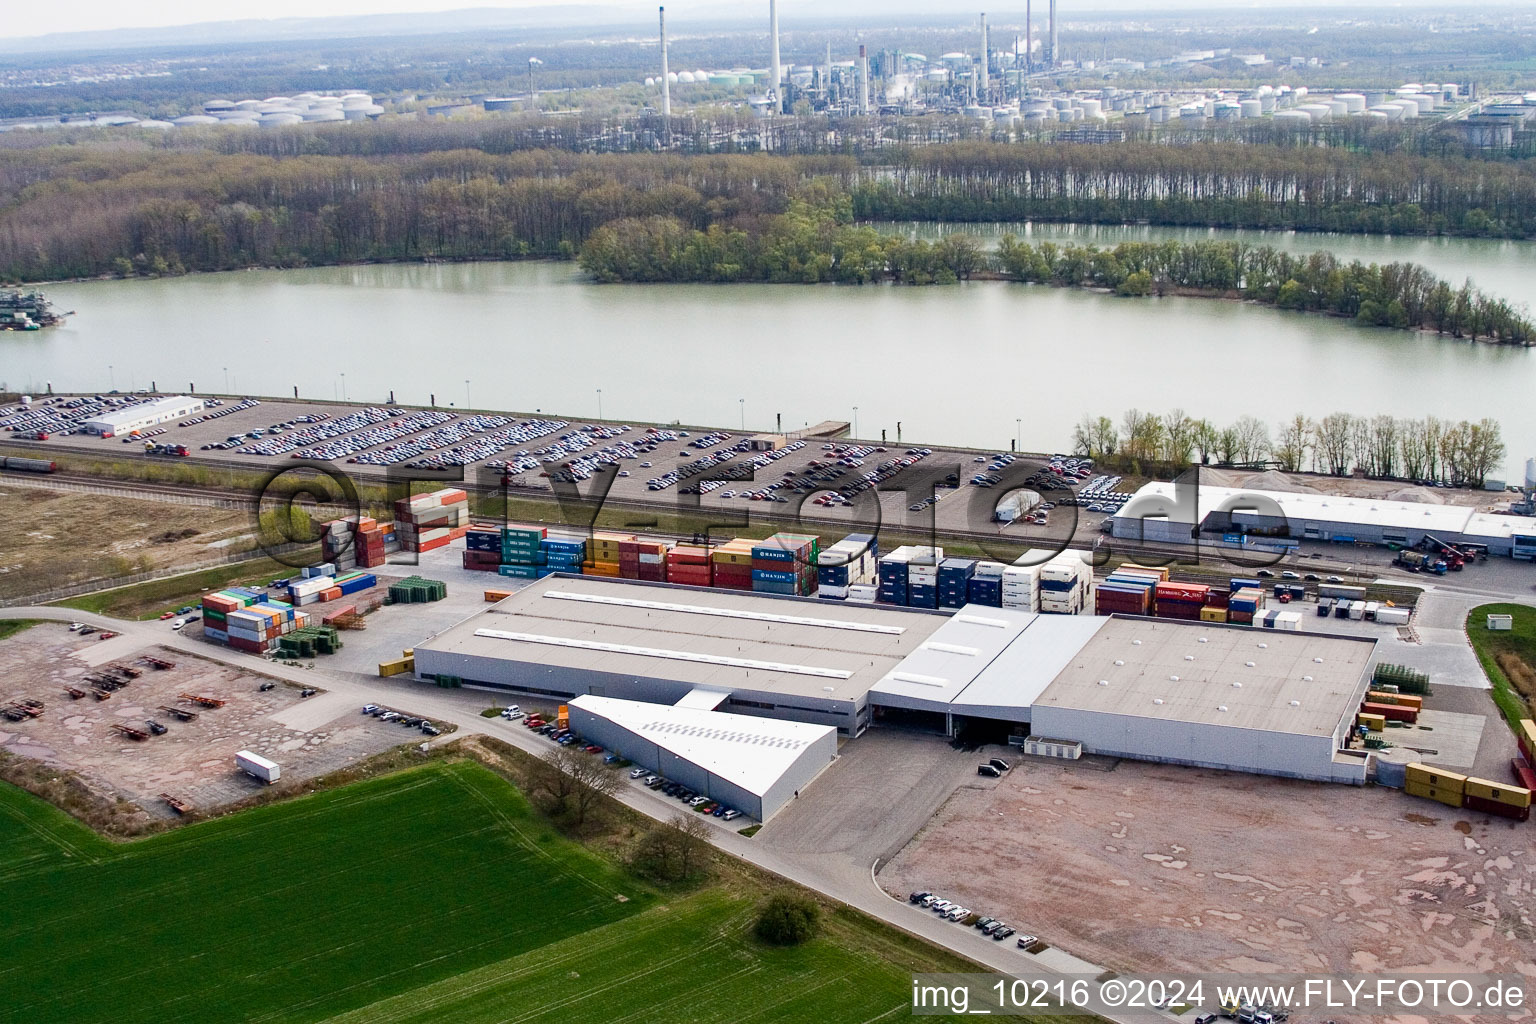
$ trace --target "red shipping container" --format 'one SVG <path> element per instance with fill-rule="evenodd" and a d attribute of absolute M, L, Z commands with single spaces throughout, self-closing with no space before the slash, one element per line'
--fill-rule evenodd
<path fill-rule="evenodd" d="M 1519 758 L 1514 758 L 1511 763 L 1514 775 L 1520 786 L 1536 791 L 1536 769 L 1533 769 L 1529 761 Z"/>
<path fill-rule="evenodd" d="M 1230 595 L 1229 591 L 1212 588 L 1207 594 L 1205 604 L 1210 607 L 1226 608 L 1228 606 Z"/>
<path fill-rule="evenodd" d="M 1418 716 L 1417 709 L 1404 705 L 1390 705 L 1366 701 L 1361 704 L 1361 711 L 1364 713 L 1381 715 L 1390 721 L 1400 721 L 1410 723 L 1415 723 Z"/>
<path fill-rule="evenodd" d="M 430 551 L 447 546 L 451 540 L 447 535 L 433 540 L 420 542 L 415 549 L 422 552 Z"/>
<path fill-rule="evenodd" d="M 1469 795 L 1464 798 L 1464 807 L 1481 812 L 1519 821 L 1525 821 L 1529 819 L 1530 807 L 1516 807 L 1493 800 Z"/>

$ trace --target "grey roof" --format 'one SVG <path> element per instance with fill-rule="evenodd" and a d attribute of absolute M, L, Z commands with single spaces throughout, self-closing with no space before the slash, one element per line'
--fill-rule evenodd
<path fill-rule="evenodd" d="M 948 619 L 946 615 L 891 607 L 778 597 L 741 591 L 692 588 L 593 577 L 549 576 L 416 646 L 417 652 L 434 651 L 637 677 L 666 678 L 720 690 L 748 689 L 834 700 L 858 700 L 880 678 Z"/>
<path fill-rule="evenodd" d="M 1331 735 L 1360 698 L 1376 640 L 1368 638 L 1116 616 L 1091 638 L 1035 702 L 1035 708 L 1058 707 L 1146 718 L 1313 736 Z"/>

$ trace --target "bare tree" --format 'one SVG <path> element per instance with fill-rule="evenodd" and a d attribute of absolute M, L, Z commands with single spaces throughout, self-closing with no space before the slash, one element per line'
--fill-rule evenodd
<path fill-rule="evenodd" d="M 584 827 L 603 798 L 617 792 L 621 783 L 617 770 L 594 755 L 567 746 L 557 746 L 551 750 L 531 769 L 529 783 L 530 794 L 551 817 L 564 820 L 577 829 Z"/>
<path fill-rule="evenodd" d="M 1425 477 L 1435 481 L 1442 478 L 1441 443 L 1445 425 L 1434 416 L 1428 416 L 1424 421 L 1424 429 L 1420 436 L 1421 446 L 1425 461 Z"/>
<path fill-rule="evenodd" d="M 1238 462 L 1241 449 L 1241 440 L 1235 427 L 1223 428 L 1217 435 L 1216 442 L 1216 448 L 1220 463 L 1229 465 Z"/>
<path fill-rule="evenodd" d="M 1164 415 L 1162 422 L 1164 447 L 1163 454 L 1165 460 L 1172 463 L 1182 464 L 1190 462 L 1196 441 L 1195 434 L 1196 422 L 1186 415 L 1183 409 L 1175 409 Z"/>
<path fill-rule="evenodd" d="M 1423 420 L 1411 419 L 1403 419 L 1398 422 L 1397 437 L 1402 476 L 1415 481 L 1426 479 L 1426 461 L 1423 438 L 1425 424 Z"/>
<path fill-rule="evenodd" d="M 1119 446 L 1119 436 L 1112 421 L 1107 417 L 1101 416 L 1095 417 L 1090 414 L 1084 416 L 1083 420 L 1074 428 L 1073 439 L 1073 450 L 1078 454 L 1096 458 L 1113 454 Z"/>
<path fill-rule="evenodd" d="M 668 820 L 654 824 L 638 837 L 630 852 L 630 864 L 643 873 L 662 881 L 677 881 L 692 877 L 707 866 L 710 850 L 711 828 L 698 813 L 677 812 Z"/>
<path fill-rule="evenodd" d="M 1371 470 L 1374 475 L 1381 477 L 1393 477 L 1397 470 L 1397 460 L 1399 421 L 1390 415 L 1378 415 L 1371 420 Z"/>
<path fill-rule="evenodd" d="M 1351 426 L 1354 418 L 1349 413 L 1336 412 L 1326 416 L 1316 424 L 1315 439 L 1317 456 L 1332 475 L 1343 476 L 1349 472 L 1351 452 Z"/>
<path fill-rule="evenodd" d="M 1220 439 L 1218 430 L 1207 420 L 1203 419 L 1196 421 L 1193 433 L 1195 446 L 1202 464 L 1208 462 L 1213 455 L 1217 453 Z"/>
<path fill-rule="evenodd" d="M 1162 423 L 1156 415 L 1133 408 L 1125 412 L 1122 419 L 1123 449 L 1125 454 L 1135 459 L 1146 460 L 1155 460 L 1162 450 Z"/>
<path fill-rule="evenodd" d="M 1355 467 L 1368 475 L 1375 475 L 1372 460 L 1372 436 L 1370 422 L 1366 417 L 1353 417 L 1350 427 L 1349 442 L 1351 455 Z"/>
<path fill-rule="evenodd" d="M 1314 431 L 1314 424 L 1301 413 L 1297 413 L 1293 418 L 1280 424 L 1278 430 L 1277 438 L 1272 450 L 1274 458 L 1281 463 L 1281 468 L 1290 472 L 1300 471 L 1304 467 Z"/>
<path fill-rule="evenodd" d="M 1234 423 L 1233 429 L 1237 437 L 1237 445 L 1239 460 L 1245 463 L 1252 463 L 1266 458 L 1269 454 L 1270 442 L 1268 427 L 1264 422 L 1250 415 L 1244 415 Z"/>

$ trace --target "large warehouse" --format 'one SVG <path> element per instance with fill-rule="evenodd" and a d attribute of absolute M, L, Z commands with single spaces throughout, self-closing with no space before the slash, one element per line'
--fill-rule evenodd
<path fill-rule="evenodd" d="M 1490 554 L 1529 558 L 1536 552 L 1536 519 L 1487 513 L 1465 506 L 1346 497 L 1314 493 L 1299 493 L 1202 486 L 1177 492 L 1172 483 L 1154 482 L 1143 486 L 1113 517 L 1112 533 L 1115 538 L 1152 543 L 1192 544 L 1196 542 L 1271 551 L 1288 549 L 1303 541 L 1417 546 L 1428 534 L 1450 544 L 1470 543 L 1487 545 Z"/>
<path fill-rule="evenodd" d="M 83 425 L 86 431 L 105 437 L 121 436 L 193 415 L 205 407 L 203 400 L 184 396 L 167 396 L 116 409 L 85 421 Z"/>
<path fill-rule="evenodd" d="M 754 737 L 775 725 L 743 722 L 738 716 L 801 723 L 855 738 L 871 724 L 914 727 L 950 735 L 974 726 L 999 734 L 1050 738 L 1060 749 L 1316 780 L 1363 783 L 1367 770 L 1362 751 L 1342 752 L 1369 681 L 1374 639 L 1136 617 L 1042 615 L 974 605 L 949 613 L 555 574 L 415 646 L 415 665 L 419 678 L 453 677 L 464 685 L 568 700 L 582 731 L 647 766 L 686 762 L 702 784 L 737 787 L 729 801 L 744 809 L 757 799 L 765 809 L 823 767 L 823 740 L 796 733 L 809 752 L 787 757 L 791 747 Z M 725 730 L 706 750 L 684 740 Z"/>

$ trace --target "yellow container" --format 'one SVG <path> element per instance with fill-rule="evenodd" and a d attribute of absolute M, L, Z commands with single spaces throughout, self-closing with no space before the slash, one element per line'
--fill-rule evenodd
<path fill-rule="evenodd" d="M 1376 714 L 1364 713 L 1360 713 L 1357 717 L 1358 724 L 1364 726 L 1372 732 L 1384 732 L 1386 728 L 1386 720 L 1384 716 Z"/>
<path fill-rule="evenodd" d="M 382 678 L 412 672 L 414 668 L 414 658 L 402 658 L 391 661 L 381 662 L 378 667 L 378 673 Z"/>
<path fill-rule="evenodd" d="M 1430 799 L 1452 807 L 1460 808 L 1463 804 L 1463 794 L 1409 780 L 1405 784 L 1404 791 L 1412 796 Z"/>
<path fill-rule="evenodd" d="M 494 603 L 506 599 L 512 595 L 512 591 L 502 590 L 486 590 L 484 593 L 484 600 L 488 603 Z"/>
<path fill-rule="evenodd" d="M 1527 750 L 1536 756 L 1536 721 L 1525 719 L 1519 723 L 1519 732 L 1524 739 Z"/>
<path fill-rule="evenodd" d="M 1422 710 L 1422 698 L 1415 695 L 1375 691 L 1368 691 L 1366 700 L 1370 702 L 1411 707 L 1417 710 Z"/>
<path fill-rule="evenodd" d="M 1459 794 L 1463 793 L 1466 781 L 1466 776 L 1420 763 L 1410 763 L 1405 770 L 1406 782 L 1413 783 Z"/>
<path fill-rule="evenodd" d="M 1140 565 L 1133 563 L 1125 563 L 1118 567 L 1122 570 L 1156 574 L 1164 582 L 1168 582 L 1170 575 L 1170 570 L 1167 566 L 1159 567 L 1152 567 Z"/>
<path fill-rule="evenodd" d="M 1530 807 L 1532 800 L 1532 792 L 1526 788 L 1470 777 L 1465 781 L 1464 794 L 1517 807 Z"/>
<path fill-rule="evenodd" d="M 1218 607 L 1212 607 L 1209 606 L 1200 608 L 1200 620 L 1208 622 L 1223 623 L 1227 622 L 1227 609 Z"/>

